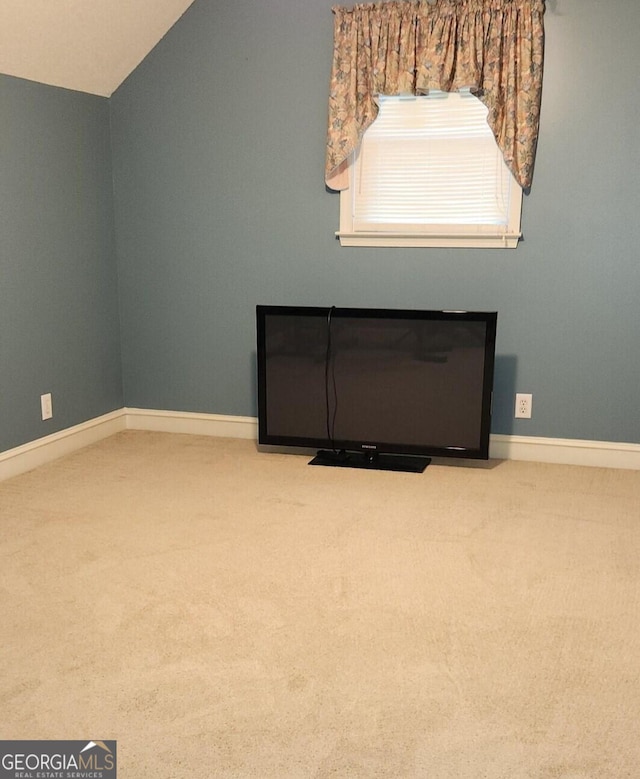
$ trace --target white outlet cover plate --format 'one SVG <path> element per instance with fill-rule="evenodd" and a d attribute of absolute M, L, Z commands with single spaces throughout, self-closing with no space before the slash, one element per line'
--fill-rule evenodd
<path fill-rule="evenodd" d="M 532 394 L 526 393 L 517 393 L 515 403 L 515 418 L 531 418 L 532 414 Z"/>
<path fill-rule="evenodd" d="M 52 400 L 51 393 L 41 395 L 41 408 L 42 420 L 44 421 L 52 418 L 53 415 L 52 410 Z"/>

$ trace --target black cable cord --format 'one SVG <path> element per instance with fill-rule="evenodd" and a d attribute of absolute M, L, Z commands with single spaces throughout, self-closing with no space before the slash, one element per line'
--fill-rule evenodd
<path fill-rule="evenodd" d="M 330 443 L 332 451 L 336 452 L 334 441 L 335 422 L 337 411 L 337 390 L 335 380 L 335 372 L 331 370 L 331 380 L 333 388 L 333 414 L 331 414 L 330 407 L 329 389 L 330 369 L 332 366 L 332 334 L 331 329 L 332 317 L 335 307 L 331 306 L 328 312 L 327 321 L 327 344 L 325 358 L 325 395 L 326 423 L 327 437 Z"/>

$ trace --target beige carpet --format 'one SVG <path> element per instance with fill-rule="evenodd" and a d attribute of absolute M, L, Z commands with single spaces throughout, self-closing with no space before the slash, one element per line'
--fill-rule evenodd
<path fill-rule="evenodd" d="M 508 462 L 475 465 L 435 464 L 419 475 L 308 467 L 303 456 L 258 453 L 251 442 L 128 431 L 50 465 L 0 484 L 0 739 L 118 739 L 119 779 L 361 777 L 618 779 L 640 776 L 640 472 Z"/>

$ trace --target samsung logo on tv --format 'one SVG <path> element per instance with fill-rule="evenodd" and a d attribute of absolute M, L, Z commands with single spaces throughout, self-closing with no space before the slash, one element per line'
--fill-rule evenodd
<path fill-rule="evenodd" d="M 378 446 L 374 445 L 362 444 L 361 447 L 363 449 L 369 449 L 376 450 Z"/>

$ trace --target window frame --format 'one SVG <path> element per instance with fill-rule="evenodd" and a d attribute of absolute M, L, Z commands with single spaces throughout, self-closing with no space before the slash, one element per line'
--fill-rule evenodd
<path fill-rule="evenodd" d="M 353 184 L 357 172 L 356 160 L 359 150 L 350 155 L 348 167 L 349 187 L 340 191 L 340 229 L 335 233 L 342 246 L 380 247 L 455 248 L 516 248 L 521 237 L 521 217 L 523 190 L 510 172 L 507 173 L 511 178 L 511 194 L 509 204 L 508 221 L 506 226 L 472 224 L 460 225 L 445 224 L 441 225 L 398 225 L 398 229 L 378 229 L 364 230 L 355 228 L 353 216 L 353 199 L 356 195 Z"/>

